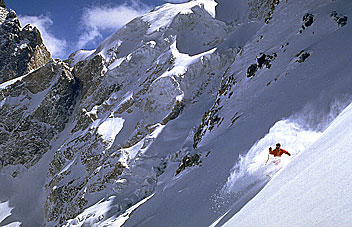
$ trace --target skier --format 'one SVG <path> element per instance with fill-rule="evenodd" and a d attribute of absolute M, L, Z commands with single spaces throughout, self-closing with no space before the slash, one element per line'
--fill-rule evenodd
<path fill-rule="evenodd" d="M 268 158 L 266 162 L 266 165 L 270 157 L 270 154 L 274 156 L 275 157 L 280 157 L 283 155 L 281 154 L 286 154 L 290 156 L 291 156 L 291 154 L 285 150 L 283 149 L 281 149 L 281 145 L 282 144 L 278 143 L 277 142 L 276 147 L 273 151 L 271 146 L 270 148 L 269 146 L 269 151 Z M 280 160 L 278 160 L 274 161 L 275 164 L 279 164 L 280 162 Z"/>
<path fill-rule="evenodd" d="M 280 145 L 282 144 L 278 143 L 277 142 L 276 147 L 273 151 L 271 147 L 269 149 L 269 154 L 274 155 L 274 157 L 281 157 L 281 155 L 285 153 L 286 154 L 290 156 L 291 156 L 291 154 L 285 150 L 280 148 L 282 146 Z"/>

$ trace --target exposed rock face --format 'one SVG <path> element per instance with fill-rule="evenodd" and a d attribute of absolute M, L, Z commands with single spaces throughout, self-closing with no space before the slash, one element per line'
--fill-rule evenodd
<path fill-rule="evenodd" d="M 44 66 L 14 83 L 0 90 L 1 113 L 0 124 L 2 129 L 0 133 L 0 169 L 1 170 L 15 176 L 23 167 L 28 168 L 34 165 L 49 149 L 50 142 L 57 134 L 63 130 L 72 110 L 78 92 L 79 84 L 73 77 L 67 66 L 63 63 L 51 61 Z"/>
<path fill-rule="evenodd" d="M 308 13 L 304 15 L 302 19 L 303 23 L 304 21 L 304 26 L 307 27 L 311 26 L 313 24 L 314 20 L 314 15 Z"/>
<path fill-rule="evenodd" d="M 0 7 L 6 8 L 6 6 L 4 0 L 0 0 Z"/>
<path fill-rule="evenodd" d="M 22 28 L 15 12 L 16 11 L 11 10 L 7 13 L 5 8 L 0 7 L 0 29 L 0 83 L 7 81 L 25 74 L 33 70 L 38 68 L 51 60 L 51 55 L 44 45 L 39 30 L 31 25 L 27 25 L 23 28 Z M 5 20 L 1 22 L 1 18 L 6 14 Z"/>
<path fill-rule="evenodd" d="M 199 154 L 193 154 L 195 155 L 188 154 L 183 158 L 181 163 L 176 171 L 176 175 L 180 174 L 185 168 L 190 167 L 197 165 L 201 165 L 200 156 Z"/>
<path fill-rule="evenodd" d="M 143 152 L 153 144 L 156 135 L 169 123 L 181 115 L 183 110 L 216 91 L 220 81 L 220 76 L 214 72 L 214 68 L 222 68 L 233 60 L 222 54 L 210 52 L 203 57 L 202 53 L 218 45 L 230 30 L 223 22 L 216 20 L 202 7 L 194 6 L 188 14 L 179 14 L 166 26 L 152 31 L 148 30 L 149 25 L 144 17 L 135 19 L 102 43 L 92 55 L 82 59 L 78 52 L 69 59 L 71 63 L 78 61 L 73 68 L 72 74 L 81 82 L 80 99 L 73 116 L 75 120 L 71 126 L 71 136 L 67 138 L 60 148 L 54 151 L 54 156 L 50 164 L 46 187 L 48 195 L 45 203 L 46 217 L 48 221 L 61 224 L 72 218 L 75 223 L 85 222 L 89 217 L 79 215 L 87 207 L 98 202 L 93 194 L 114 194 L 118 214 L 122 213 L 132 205 L 152 194 L 158 182 L 158 178 L 171 160 L 179 162 L 172 157 L 178 151 L 176 147 L 155 159 L 146 158 L 147 165 L 138 160 L 144 159 Z M 124 119 L 124 126 L 119 135 L 107 141 L 100 132 L 105 124 L 118 119 Z M 204 33 L 198 46 L 187 54 L 181 52 L 178 48 L 186 50 L 187 39 L 193 39 L 196 43 L 199 33 L 204 27 L 210 29 Z M 187 59 L 191 65 L 180 75 L 177 70 L 178 62 Z M 213 35 L 205 35 L 211 34 L 210 30 L 219 30 Z M 82 173 L 78 176 L 74 174 L 78 169 Z M 200 56 L 191 57 L 190 55 L 201 54 Z M 191 33 L 189 24 L 193 25 Z M 145 174 L 138 174 L 141 170 Z M 67 179 L 71 182 L 66 184 Z"/>
<path fill-rule="evenodd" d="M 251 12 L 249 16 L 251 18 L 264 18 L 264 20 L 267 24 L 272 18 L 272 16 L 276 7 L 280 2 L 280 0 L 249 0 L 248 3 L 251 9 Z"/>
<path fill-rule="evenodd" d="M 223 22 L 214 19 L 204 7 L 194 2 L 189 2 L 190 14 L 175 14 L 170 23 L 151 31 L 149 17 L 136 18 L 99 46 L 95 52 L 89 56 L 81 51 L 72 55 L 68 61 L 70 65 L 57 60 L 50 60 L 50 54 L 43 44 L 39 31 L 28 24 L 22 29 L 14 11 L 8 12 L 0 30 L 0 85 L 0 122 L 0 173 L 16 177 L 36 165 L 44 155 L 50 153 L 45 188 L 45 221 L 55 225 L 64 224 L 71 219 L 75 222 L 85 221 L 88 217 L 79 215 L 88 207 L 98 202 L 101 198 L 94 195 L 116 195 L 116 214 L 122 213 L 134 204 L 152 194 L 156 187 L 158 180 L 170 162 L 179 162 L 174 158 L 175 152 L 183 156 L 185 151 L 180 151 L 182 144 L 157 158 L 147 158 L 146 165 L 138 160 L 144 158 L 143 153 L 152 145 L 157 136 L 166 125 L 178 118 L 184 110 L 203 99 L 209 99 L 218 88 L 222 71 L 218 75 L 215 69 L 222 69 L 233 61 L 233 53 L 221 54 L 209 50 L 219 45 L 231 29 Z M 116 121 L 127 125 L 122 129 L 123 137 L 104 135 L 114 130 L 105 131 L 103 126 Z M 199 156 L 192 156 L 193 163 L 183 160 L 188 168 L 199 164 Z M 186 59 L 189 63 L 189 68 L 179 71 L 179 62 Z M 196 44 L 195 48 L 189 49 L 189 40 Z M 204 29 L 200 39 L 196 39 Z M 195 117 L 194 124 L 198 124 Z"/>
<path fill-rule="evenodd" d="M 342 27 L 346 25 L 347 23 L 348 17 L 339 13 L 339 14 L 335 11 L 334 11 L 330 14 L 331 18 L 332 16 L 336 22 L 337 22 L 338 26 Z"/>
<path fill-rule="evenodd" d="M 50 140 L 59 132 L 63 130 L 76 96 L 78 83 L 71 74 L 67 66 L 59 62 L 51 61 L 51 55 L 44 45 L 39 30 L 31 25 L 26 25 L 23 29 L 14 10 L 7 10 L 4 1 L 0 1 L 0 105 L 0 151 L 0 171 L 15 177 L 19 174 L 37 163 L 40 159 L 49 149 Z"/>

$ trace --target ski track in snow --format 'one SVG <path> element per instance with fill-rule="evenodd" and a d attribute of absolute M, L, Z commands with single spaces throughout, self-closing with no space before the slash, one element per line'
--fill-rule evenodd
<path fill-rule="evenodd" d="M 223 226 L 272 226 L 273 223 L 278 226 L 305 226 L 308 222 L 310 226 L 350 226 L 352 213 L 351 204 L 351 183 L 350 179 L 351 173 L 351 156 L 350 147 L 351 143 L 350 136 L 351 135 L 352 103 L 340 114 L 322 134 L 320 138 L 311 147 L 310 152 L 305 151 L 277 175 L 275 179 L 272 181 L 245 206 L 227 222 Z M 279 217 L 271 212 L 274 210 L 280 210 L 283 215 Z M 332 136 L 339 140 L 331 140 Z"/>
<path fill-rule="evenodd" d="M 245 156 L 240 156 L 239 161 L 233 169 L 228 180 L 223 189 L 223 193 L 231 193 L 234 189 L 238 187 L 237 183 L 246 175 L 250 175 L 260 179 L 264 179 L 268 176 L 273 176 L 278 171 L 287 165 L 290 160 L 306 149 L 320 137 L 321 132 L 305 129 L 302 126 L 291 120 L 287 119 L 288 120 L 282 120 L 278 122 L 270 129 L 268 134 L 266 135 L 255 144 L 251 148 Z M 285 154 L 282 155 L 281 160 L 277 166 L 274 162 L 278 160 L 271 155 L 267 163 L 268 158 L 268 150 L 270 146 L 274 149 L 276 143 L 281 143 L 283 149 L 287 150 L 291 155 L 291 157 Z"/>
<path fill-rule="evenodd" d="M 255 177 L 251 179 L 271 179 L 277 172 L 286 167 L 288 163 L 302 152 L 309 151 L 309 147 L 316 141 L 319 139 L 323 132 L 331 123 L 352 101 L 351 97 L 344 97 L 334 100 L 330 105 L 330 111 L 324 115 L 315 111 L 311 105 L 307 104 L 301 112 L 294 114 L 286 119 L 277 122 L 270 128 L 268 133 L 254 144 L 244 156 L 240 155 L 238 161 L 232 169 L 226 183 L 221 190 L 221 194 L 231 194 L 242 190 L 250 184 L 250 182 L 240 182 L 244 180 L 248 180 L 248 176 Z M 291 156 L 283 154 L 280 159 L 276 158 L 270 155 L 268 160 L 268 153 L 269 147 L 275 148 L 275 143 L 281 143 L 281 148 L 289 152 Z M 274 163 L 279 159 L 279 164 Z"/>
<path fill-rule="evenodd" d="M 315 147 L 310 147 L 319 140 L 327 128 L 331 127 L 336 119 L 344 113 L 351 102 L 351 97 L 344 97 L 341 99 L 337 99 L 331 103 L 329 112 L 324 115 L 317 113 L 309 104 L 304 108 L 302 112 L 294 114 L 288 118 L 277 122 L 272 126 L 267 134 L 253 145 L 245 155 L 239 157 L 238 161 L 232 169 L 226 183 L 213 198 L 214 207 L 212 208 L 214 212 L 219 212 L 223 215 L 216 220 L 211 226 L 218 226 L 218 225 L 230 210 L 228 210 L 224 213 L 223 208 L 228 206 L 234 201 L 247 194 L 249 189 L 260 182 L 266 182 L 265 184 L 272 180 L 294 159 L 307 152 L 309 153 Z M 271 154 L 268 161 L 268 147 L 275 148 L 275 143 L 281 143 L 283 149 L 287 150 L 292 155 L 290 156 L 283 154 L 281 158 L 274 158 Z M 279 164 L 274 163 L 279 160 Z M 316 121 L 318 119 L 321 121 Z"/>

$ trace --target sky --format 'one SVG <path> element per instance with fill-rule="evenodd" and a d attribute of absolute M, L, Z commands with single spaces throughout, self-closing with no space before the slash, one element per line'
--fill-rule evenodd
<path fill-rule="evenodd" d="M 32 24 L 40 29 L 45 44 L 51 52 L 54 58 L 58 58 L 65 59 L 73 52 L 79 49 L 95 49 L 99 44 L 103 40 L 115 32 L 125 24 L 134 18 L 142 15 L 148 12 L 157 6 L 164 4 L 168 2 L 175 3 L 187 2 L 187 0 L 92 0 L 63 0 L 59 1 L 37 0 L 28 0 L 24 1 L 14 0 L 5 0 L 6 8 L 15 10 L 20 20 L 22 27 L 28 23 Z"/>

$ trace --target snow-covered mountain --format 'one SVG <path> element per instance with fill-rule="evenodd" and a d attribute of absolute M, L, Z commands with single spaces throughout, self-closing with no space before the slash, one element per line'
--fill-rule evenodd
<path fill-rule="evenodd" d="M 52 59 L 42 42 L 39 31 L 29 25 L 21 27 L 14 11 L 9 10 L 0 1 L 0 104 L 0 226 L 220 226 L 224 224 L 239 226 L 271 226 L 278 223 L 294 226 L 302 224 L 314 225 L 338 223 L 345 224 L 352 212 L 348 205 L 350 188 L 347 180 L 351 173 L 348 169 L 348 129 L 342 130 L 349 125 L 352 80 L 350 63 L 352 50 L 349 18 L 352 11 L 352 3 L 347 0 L 301 0 L 291 1 L 265 0 L 232 1 L 196 0 L 181 4 L 165 4 L 138 18 L 134 19 L 103 42 L 93 51 L 80 50 L 74 53 L 66 60 Z M 277 166 L 272 160 L 266 163 L 268 148 L 278 142 L 293 155 L 283 158 Z M 288 215 L 276 222 L 271 210 L 278 210 Z M 316 220 L 316 212 L 325 212 L 322 219 Z M 301 212 L 307 212 L 305 219 L 296 220 Z M 334 198 L 324 200 L 323 196 L 330 196 L 333 191 Z M 343 213 L 345 217 L 338 219 L 335 213 Z M 335 157 L 341 151 L 346 157 Z"/>

